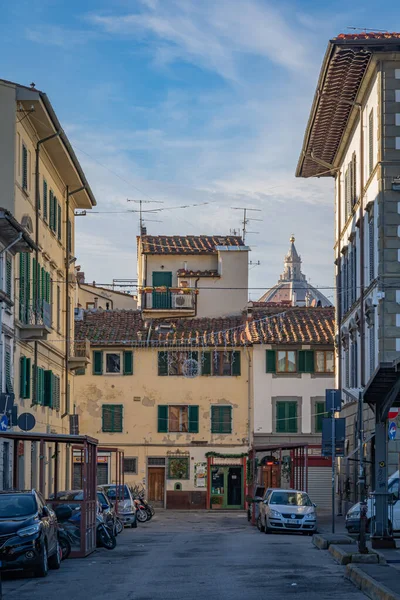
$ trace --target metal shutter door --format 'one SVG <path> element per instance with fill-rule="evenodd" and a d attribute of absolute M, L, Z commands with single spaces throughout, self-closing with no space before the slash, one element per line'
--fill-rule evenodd
<path fill-rule="evenodd" d="M 98 485 L 106 485 L 108 482 L 108 463 L 99 463 L 97 466 L 97 481 Z"/>
<path fill-rule="evenodd" d="M 332 475 L 332 471 L 331 467 L 308 467 L 308 493 L 311 499 L 311 501 L 317 505 L 317 509 L 331 509 Z"/>

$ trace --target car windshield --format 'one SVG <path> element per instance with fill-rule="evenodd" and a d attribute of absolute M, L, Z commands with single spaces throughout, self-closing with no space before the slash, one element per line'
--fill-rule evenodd
<path fill-rule="evenodd" d="M 119 486 L 118 489 L 118 499 L 130 499 L 130 495 L 127 486 Z M 115 486 L 110 487 L 105 489 L 107 495 L 109 499 L 114 500 L 116 499 L 116 494 L 117 490 Z"/>
<path fill-rule="evenodd" d="M 104 493 L 98 492 L 97 491 L 97 495 L 98 501 L 102 504 L 109 504 L 109 502 L 107 498 Z"/>
<path fill-rule="evenodd" d="M 81 490 L 76 490 L 78 491 L 59 492 L 57 495 L 57 499 L 60 500 L 68 501 L 75 500 L 83 500 L 83 491 Z"/>
<path fill-rule="evenodd" d="M 34 495 L 30 494 L 8 494 L 4 495 L 0 495 L 0 518 L 9 518 L 22 517 L 34 514 L 37 512 L 37 504 Z"/>
<path fill-rule="evenodd" d="M 290 492 L 280 491 L 278 492 L 273 492 L 270 498 L 269 504 L 279 505 L 298 506 L 312 506 L 311 500 L 307 494 L 302 492 Z"/>

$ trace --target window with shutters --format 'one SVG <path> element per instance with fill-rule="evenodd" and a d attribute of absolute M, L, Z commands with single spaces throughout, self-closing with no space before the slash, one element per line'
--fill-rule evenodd
<path fill-rule="evenodd" d="M 374 220 L 372 215 L 368 224 L 368 231 L 369 253 L 369 281 L 372 282 L 375 277 L 375 255 L 374 224 Z"/>
<path fill-rule="evenodd" d="M 325 403 L 326 402 L 322 401 L 321 402 L 317 401 L 314 406 L 315 406 L 314 411 L 315 409 L 314 420 L 315 433 L 322 433 L 322 422 L 323 418 L 328 417 L 328 413 L 326 413 L 325 408 Z"/>
<path fill-rule="evenodd" d="M 107 374 L 120 374 L 121 370 L 121 353 L 108 353 L 108 352 L 104 354 L 106 358 L 105 361 L 105 365 L 106 369 L 105 370 Z"/>
<path fill-rule="evenodd" d="M 6 389 L 6 393 L 9 394 L 13 393 L 13 381 L 12 364 L 11 360 L 12 354 L 11 346 L 7 344 L 5 346 L 5 355 L 4 359 L 5 363 L 5 371 Z"/>
<path fill-rule="evenodd" d="M 168 432 L 188 432 L 188 406 L 168 406 Z"/>
<path fill-rule="evenodd" d="M 281 373 L 285 373 L 296 372 L 297 370 L 296 355 L 296 351 L 290 350 L 277 350 L 277 361 L 276 368 L 277 372 Z"/>
<path fill-rule="evenodd" d="M 11 256 L 7 253 L 6 255 L 5 264 L 6 269 L 5 270 L 5 289 L 6 293 L 9 298 L 12 298 L 12 260 Z"/>
<path fill-rule="evenodd" d="M 276 401 L 276 433 L 298 433 L 297 414 L 297 401 Z"/>
<path fill-rule="evenodd" d="M 28 187 L 28 152 L 27 148 L 23 142 L 22 147 L 22 187 L 27 193 Z"/>
<path fill-rule="evenodd" d="M 47 182 L 45 178 L 43 178 L 43 218 L 47 223 L 48 215 L 48 187 Z"/>
<path fill-rule="evenodd" d="M 323 350 L 325 351 L 315 351 L 315 371 L 319 373 L 334 373 L 334 351 Z"/>
<path fill-rule="evenodd" d="M 61 241 L 62 239 L 62 211 L 60 203 L 58 203 L 58 208 L 57 229 L 57 235 L 59 240 Z"/>
<path fill-rule="evenodd" d="M 310 350 L 300 350 L 298 353 L 298 371 L 301 373 L 313 373 L 315 369 L 314 361 L 315 363 L 314 351 Z"/>
<path fill-rule="evenodd" d="M 137 461 L 138 461 L 137 457 L 126 457 L 125 456 L 123 465 L 124 473 L 137 474 Z"/>
<path fill-rule="evenodd" d="M 103 404 L 102 407 L 102 432 L 123 432 L 123 405 Z"/>
<path fill-rule="evenodd" d="M 353 341 L 351 345 L 351 349 L 350 380 L 350 388 L 358 388 L 358 346 L 357 341 Z"/>
<path fill-rule="evenodd" d="M 34 392 L 33 403 L 39 405 L 44 406 L 45 398 L 45 370 L 40 367 L 35 367 L 33 364 L 32 369 L 32 380 L 34 383 Z"/>
<path fill-rule="evenodd" d="M 108 375 L 133 375 L 133 351 L 111 352 L 105 352 L 98 350 L 93 352 L 93 375 L 100 375 L 104 374 Z"/>
<path fill-rule="evenodd" d="M 30 268 L 30 253 L 20 253 L 19 268 L 19 320 L 23 323 L 29 323 L 29 313 L 31 297 L 31 283 L 30 279 L 31 275 Z"/>
<path fill-rule="evenodd" d="M 31 390 L 31 359 L 21 355 L 20 360 L 20 398 L 25 399 L 30 398 Z"/>
<path fill-rule="evenodd" d="M 356 155 L 354 152 L 352 156 L 351 167 L 352 174 L 351 177 L 351 201 L 352 209 L 354 206 L 357 202 L 357 164 Z"/>
<path fill-rule="evenodd" d="M 69 218 L 67 228 L 68 232 L 67 247 L 68 253 L 71 254 L 72 252 L 72 224 L 70 220 Z"/>
<path fill-rule="evenodd" d="M 160 351 L 158 354 L 158 375 L 163 376 L 177 376 L 194 377 L 198 375 L 207 376 L 240 376 L 241 372 L 241 355 L 239 351 L 206 351 L 202 352 L 194 351 L 184 351 L 180 352 L 174 351 Z"/>
<path fill-rule="evenodd" d="M 373 110 L 372 108 L 369 115 L 368 124 L 368 159 L 369 171 L 369 175 L 371 174 L 374 168 L 374 121 Z"/>
<path fill-rule="evenodd" d="M 211 407 L 211 432 L 213 433 L 228 434 L 232 433 L 232 406 L 220 406 L 215 405 Z"/>
<path fill-rule="evenodd" d="M 60 334 L 61 320 L 61 291 L 60 286 L 57 286 L 57 330 Z"/>
<path fill-rule="evenodd" d="M 172 433 L 179 432 L 198 433 L 199 429 L 199 407 L 191 405 L 158 405 L 158 432 Z"/>

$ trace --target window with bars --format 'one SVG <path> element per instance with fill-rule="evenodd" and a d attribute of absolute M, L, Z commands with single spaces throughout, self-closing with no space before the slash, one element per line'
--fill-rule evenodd
<path fill-rule="evenodd" d="M 211 432 L 213 433 L 228 434 L 232 433 L 232 406 L 211 406 Z"/>
<path fill-rule="evenodd" d="M 166 460 L 165 458 L 157 457 L 149 457 L 148 460 L 148 466 L 165 466 Z"/>
<path fill-rule="evenodd" d="M 118 432 L 123 433 L 123 405 L 111 404 L 102 404 L 102 432 Z"/>
<path fill-rule="evenodd" d="M 371 174 L 374 168 L 374 119 L 373 110 L 372 108 L 369 115 L 368 124 L 368 159 L 369 171 L 369 175 Z"/>
<path fill-rule="evenodd" d="M 314 425 L 315 423 L 315 433 L 322 433 L 322 419 L 328 416 L 328 414 L 325 409 L 325 402 L 323 401 L 316 401 L 315 404 Z"/>
<path fill-rule="evenodd" d="M 276 401 L 276 433 L 298 433 L 298 428 L 297 401 Z"/>
<path fill-rule="evenodd" d="M 374 228 L 374 220 L 372 216 L 369 220 L 368 227 L 369 254 L 369 281 L 372 282 L 375 276 L 375 251 Z"/>
<path fill-rule="evenodd" d="M 125 457 L 124 460 L 123 465 L 124 473 L 137 474 L 137 457 Z"/>

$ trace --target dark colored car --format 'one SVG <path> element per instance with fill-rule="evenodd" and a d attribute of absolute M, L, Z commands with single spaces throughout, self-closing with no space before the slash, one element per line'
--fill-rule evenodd
<path fill-rule="evenodd" d="M 102 491 L 98 490 L 97 493 L 97 498 L 102 510 L 102 515 L 104 519 L 106 525 L 108 525 L 115 534 L 117 530 L 117 515 L 115 509 L 113 505 L 106 494 Z"/>
<path fill-rule="evenodd" d="M 49 568 L 58 569 L 61 563 L 61 550 L 58 539 L 58 524 L 55 514 L 46 504 L 41 494 L 33 489 L 29 491 L 0 491 L 0 560 L 4 570 L 18 569 L 27 570 L 32 570 L 36 576 L 43 577 L 47 575 Z"/>

